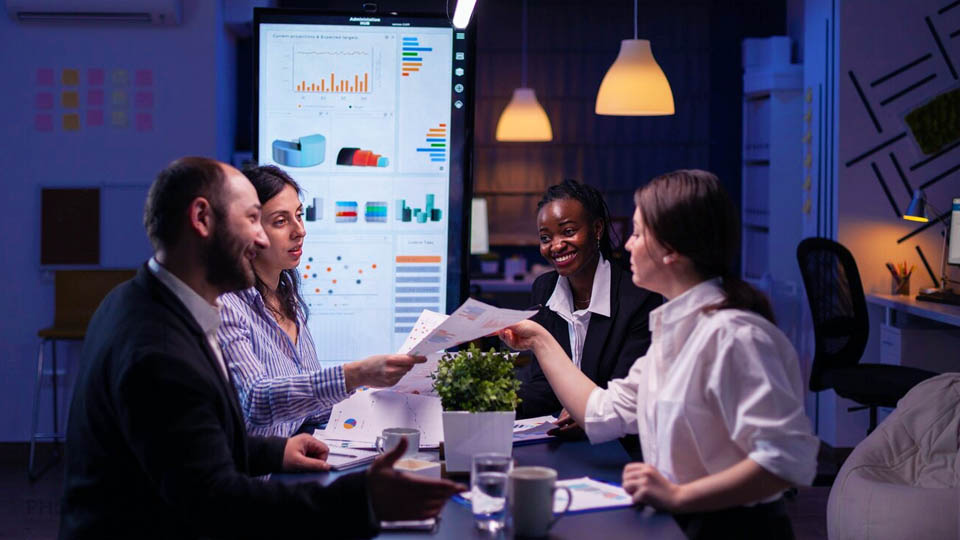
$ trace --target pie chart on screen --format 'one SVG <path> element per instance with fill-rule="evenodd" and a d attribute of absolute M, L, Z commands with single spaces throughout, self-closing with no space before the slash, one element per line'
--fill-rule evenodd
<path fill-rule="evenodd" d="M 357 426 L 357 421 L 352 418 L 348 418 L 344 423 L 344 428 L 347 429 L 352 429 Z"/>

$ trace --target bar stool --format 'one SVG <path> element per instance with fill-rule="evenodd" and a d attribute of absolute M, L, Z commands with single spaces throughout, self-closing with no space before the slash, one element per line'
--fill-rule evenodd
<path fill-rule="evenodd" d="M 40 477 L 59 457 L 59 450 L 55 449 L 54 461 L 39 471 L 35 471 L 35 450 L 37 441 L 52 441 L 59 444 L 64 438 L 64 431 L 60 429 L 58 390 L 58 380 L 66 374 L 66 370 L 58 367 L 57 356 L 57 344 L 62 341 L 80 341 L 84 339 L 88 323 L 102 300 L 116 285 L 133 277 L 137 271 L 130 269 L 118 270 L 73 270 L 55 271 L 55 306 L 53 326 L 38 331 L 39 342 L 32 414 L 32 428 L 29 453 L 28 478 L 33 481 Z M 52 432 L 39 432 L 39 409 L 43 377 L 50 377 L 52 388 Z M 50 344 L 50 371 L 45 372 L 45 348 Z"/>

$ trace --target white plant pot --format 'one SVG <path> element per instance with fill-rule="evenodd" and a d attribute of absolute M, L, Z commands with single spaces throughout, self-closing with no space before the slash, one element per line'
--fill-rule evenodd
<path fill-rule="evenodd" d="M 472 456 L 479 453 L 496 453 L 512 455 L 513 429 L 515 418 L 515 411 L 505 412 L 486 412 L 474 413 L 462 411 L 443 411 L 442 416 L 444 435 L 444 450 L 447 472 L 469 472 L 472 464 Z"/>

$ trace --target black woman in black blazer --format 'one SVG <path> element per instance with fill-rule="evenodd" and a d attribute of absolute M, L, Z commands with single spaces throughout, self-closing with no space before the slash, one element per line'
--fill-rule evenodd
<path fill-rule="evenodd" d="M 636 359 L 645 354 L 651 339 L 648 326 L 649 312 L 662 304 L 662 296 L 637 287 L 632 283 L 630 271 L 620 267 L 616 261 L 610 261 L 611 278 L 610 305 L 610 318 L 595 313 L 591 315 L 581 357 L 581 371 L 600 387 L 606 387 L 608 380 L 625 377 Z M 522 369 L 519 374 L 522 384 L 519 394 L 522 400 L 517 411 L 518 419 L 559 413 L 562 407 L 535 359 Z M 565 320 L 547 307 L 541 307 L 538 313 L 531 318 L 545 328 L 561 344 L 568 356 L 572 358 L 568 324 Z M 539 276 L 532 285 L 531 305 L 545 305 L 553 293 L 559 276 L 555 270 Z"/>

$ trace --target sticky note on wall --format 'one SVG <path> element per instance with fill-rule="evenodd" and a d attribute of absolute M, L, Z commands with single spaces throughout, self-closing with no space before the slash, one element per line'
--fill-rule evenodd
<path fill-rule="evenodd" d="M 87 79 L 88 85 L 93 86 L 100 86 L 104 84 L 105 78 L 105 74 L 103 68 L 91 68 L 87 70 Z"/>
<path fill-rule="evenodd" d="M 135 72 L 135 82 L 136 86 L 152 86 L 153 82 L 153 74 L 152 70 L 146 70 L 142 69 Z"/>
<path fill-rule="evenodd" d="M 77 108 L 79 104 L 78 92 L 74 91 L 65 91 L 61 93 L 61 105 L 65 108 Z"/>
<path fill-rule="evenodd" d="M 80 119 L 79 114 L 73 113 L 63 115 L 62 119 L 62 123 L 64 131 L 78 131 L 80 128 Z"/>
<path fill-rule="evenodd" d="M 77 86 L 79 83 L 79 73 L 77 69 L 63 69 L 61 75 L 61 83 L 66 86 Z"/>
<path fill-rule="evenodd" d="M 127 127 L 128 123 L 128 116 L 126 111 L 112 111 L 111 116 L 111 125 L 114 127 L 123 128 Z"/>
<path fill-rule="evenodd" d="M 128 82 L 128 71 L 120 69 L 116 69 L 111 72 L 111 84 L 119 86 L 125 86 Z"/>
<path fill-rule="evenodd" d="M 102 126 L 104 122 L 104 114 L 102 110 L 97 109 L 93 109 L 86 112 L 86 125 L 89 127 L 95 127 Z"/>
<path fill-rule="evenodd" d="M 50 68 L 41 68 L 36 70 L 36 81 L 37 85 L 44 86 L 54 86 L 54 70 Z"/>
<path fill-rule="evenodd" d="M 102 106 L 104 102 L 104 91 L 101 89 L 89 89 L 87 95 L 87 106 Z"/>
<path fill-rule="evenodd" d="M 113 90 L 111 97 L 111 104 L 115 106 L 127 106 L 127 92 L 123 90 Z"/>

